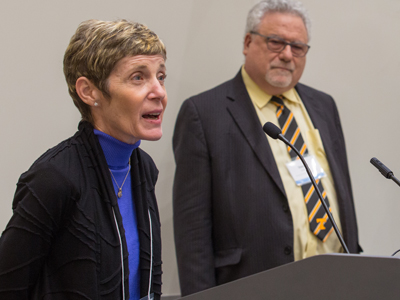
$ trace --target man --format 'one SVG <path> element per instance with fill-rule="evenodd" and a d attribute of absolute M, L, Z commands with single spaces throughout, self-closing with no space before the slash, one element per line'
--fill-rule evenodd
<path fill-rule="evenodd" d="M 290 175 L 296 168 L 296 159 L 283 143 L 266 137 L 261 127 L 267 120 L 281 127 L 286 137 L 290 138 L 312 162 L 319 174 L 318 183 L 351 253 L 359 252 L 357 227 L 343 134 L 336 105 L 329 95 L 298 83 L 305 67 L 309 36 L 309 19 L 302 5 L 298 2 L 287 0 L 266 0 L 259 3 L 249 12 L 243 50 L 246 61 L 236 77 L 215 88 L 188 99 L 183 104 L 177 119 L 173 142 L 176 164 L 173 201 L 175 240 L 182 295 L 186 295 L 303 258 L 327 252 L 343 252 L 340 242 L 335 235 L 317 196 L 303 176 Z"/>

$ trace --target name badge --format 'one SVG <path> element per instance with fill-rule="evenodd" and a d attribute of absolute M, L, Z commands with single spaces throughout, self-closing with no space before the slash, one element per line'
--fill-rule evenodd
<path fill-rule="evenodd" d="M 307 183 L 310 183 L 311 181 L 303 164 L 300 159 L 296 159 L 286 164 L 289 171 L 297 186 L 301 186 Z M 315 179 L 319 179 L 327 176 L 326 174 L 316 159 L 313 155 L 308 155 L 303 157 L 304 158 L 310 169 Z"/>

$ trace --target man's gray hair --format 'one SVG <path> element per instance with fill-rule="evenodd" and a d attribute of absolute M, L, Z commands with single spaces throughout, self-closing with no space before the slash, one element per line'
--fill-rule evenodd
<path fill-rule="evenodd" d="M 263 0 L 257 4 L 249 11 L 247 19 L 245 35 L 251 31 L 257 31 L 260 23 L 265 14 L 277 12 L 282 13 L 288 13 L 296 15 L 300 17 L 303 21 L 305 25 L 308 35 L 308 39 L 310 39 L 311 22 L 307 11 L 303 5 L 300 1 L 292 0 Z"/>

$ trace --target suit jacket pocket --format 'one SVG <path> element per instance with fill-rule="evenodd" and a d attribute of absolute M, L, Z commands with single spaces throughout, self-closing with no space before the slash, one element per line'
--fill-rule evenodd
<path fill-rule="evenodd" d="M 242 254 L 242 249 L 240 248 L 236 248 L 232 249 L 228 249 L 215 252 L 215 268 L 224 267 L 226 266 L 238 264 L 240 262 Z"/>

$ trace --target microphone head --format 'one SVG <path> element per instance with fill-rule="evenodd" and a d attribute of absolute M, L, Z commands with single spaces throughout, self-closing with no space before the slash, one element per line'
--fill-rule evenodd
<path fill-rule="evenodd" d="M 274 124 L 270 122 L 268 122 L 264 124 L 263 129 L 265 133 L 269 136 L 274 139 L 278 139 L 279 135 L 282 133 L 281 129 Z"/>
<path fill-rule="evenodd" d="M 393 172 L 376 158 L 377 157 L 372 157 L 370 161 L 372 165 L 374 165 L 380 172 L 384 177 L 389 179 L 393 176 Z"/>

